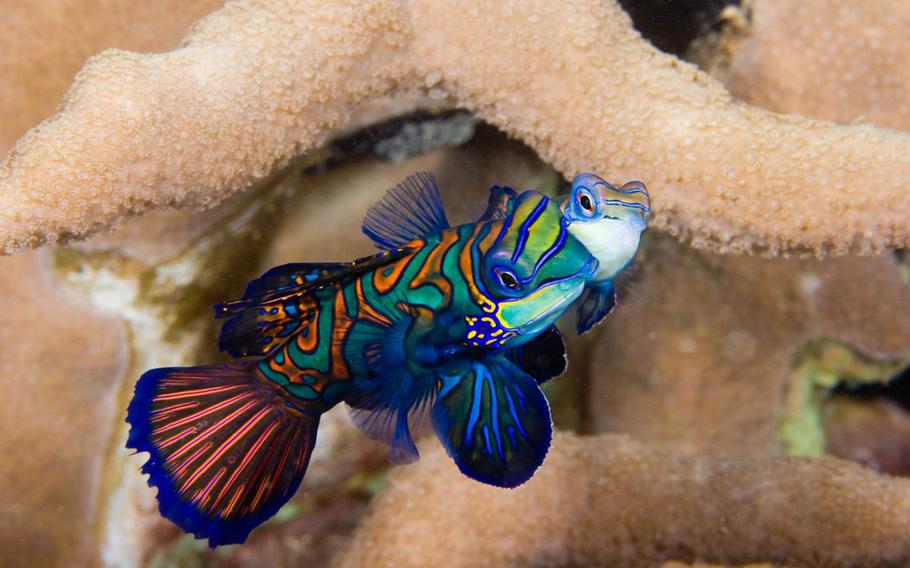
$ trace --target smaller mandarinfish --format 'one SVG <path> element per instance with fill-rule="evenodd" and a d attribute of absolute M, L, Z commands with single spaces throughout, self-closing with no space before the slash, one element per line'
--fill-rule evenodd
<path fill-rule="evenodd" d="M 249 283 L 242 298 L 215 306 L 217 318 L 228 318 L 221 331 L 220 348 L 241 361 L 221 365 L 152 369 L 140 377 L 127 413 L 130 430 L 127 447 L 151 454 L 142 469 L 156 488 L 161 514 L 213 546 L 240 542 L 291 498 L 302 480 L 314 446 L 320 415 L 340 402 L 350 405 L 355 424 L 368 436 L 388 443 L 392 461 L 404 464 L 418 458 L 411 431 L 426 416 L 461 472 L 484 483 L 512 488 L 528 480 L 545 459 L 553 431 L 549 407 L 539 385 L 563 372 L 566 363 L 564 342 L 554 324 L 597 274 L 599 262 L 569 229 L 568 218 L 556 203 L 532 189 L 518 195 L 493 188 L 487 212 L 476 222 L 450 228 L 433 177 L 423 171 L 405 180 L 368 211 L 362 230 L 386 251 L 353 262 L 289 264 L 276 267 Z"/>
<path fill-rule="evenodd" d="M 592 173 L 582 173 L 574 178 L 569 196 L 561 204 L 565 217 L 569 222 L 569 232 L 583 243 L 599 262 L 599 268 L 578 301 L 576 331 L 581 335 L 597 324 L 612 310 L 616 303 L 614 278 L 631 263 L 639 247 L 641 234 L 648 225 L 651 213 L 649 194 L 641 181 L 631 181 L 618 188 Z"/>

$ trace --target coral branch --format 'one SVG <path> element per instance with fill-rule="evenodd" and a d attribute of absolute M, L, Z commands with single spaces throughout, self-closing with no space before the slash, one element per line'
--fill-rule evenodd
<path fill-rule="evenodd" d="M 299 155 L 313 149 L 346 124 L 353 111 L 386 95 L 404 98 L 429 90 L 433 96 L 447 97 L 530 144 L 567 175 L 590 169 L 619 179 L 644 178 L 653 192 L 657 225 L 698 245 L 733 251 L 843 253 L 910 245 L 905 211 L 910 210 L 910 137 L 864 125 L 842 126 L 767 112 L 734 101 L 721 85 L 686 63 L 659 52 L 639 37 L 616 2 L 482 2 L 365 0 L 346 4 L 275 1 L 231 3 L 196 26 L 181 49 L 165 54 L 142 55 L 110 50 L 89 61 L 71 89 L 59 114 L 24 136 L 0 170 L 0 247 L 4 251 L 87 235 L 116 223 L 126 215 L 169 206 L 208 207 L 261 181 Z"/>
<path fill-rule="evenodd" d="M 372 510 L 359 527 L 352 545 L 336 564 L 348 566 L 538 566 L 617 565 L 651 566 L 663 560 L 699 560 L 736 564 L 765 561 L 789 565 L 860 566 L 904 565 L 910 558 L 906 529 L 910 520 L 910 482 L 883 477 L 854 464 L 837 460 L 769 457 L 731 460 L 687 457 L 656 451 L 622 436 L 580 437 L 562 432 L 556 437 L 543 468 L 524 486 L 508 492 L 463 479 L 442 450 L 435 448 L 416 465 L 396 471 L 389 488 L 376 498 Z"/>

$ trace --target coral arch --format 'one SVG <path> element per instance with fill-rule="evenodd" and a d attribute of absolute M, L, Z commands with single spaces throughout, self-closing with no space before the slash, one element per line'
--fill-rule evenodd
<path fill-rule="evenodd" d="M 779 115 L 735 101 L 720 84 L 692 66 L 653 48 L 637 34 L 615 1 L 456 3 L 452 0 L 365 0 L 343 4 L 306 0 L 234 1 L 197 24 L 179 49 L 163 54 L 140 54 L 110 49 L 89 60 L 77 77 L 58 114 L 25 134 L 0 168 L 0 248 L 4 252 L 87 236 L 119 223 L 125 216 L 165 207 L 206 208 L 263 181 L 297 157 L 316 148 L 349 123 L 354 112 L 380 100 L 413 100 L 415 94 L 448 99 L 528 143 L 566 175 L 589 169 L 618 179 L 643 178 L 653 190 L 657 226 L 698 246 L 733 252 L 843 254 L 910 245 L 906 211 L 910 210 L 910 137 L 867 125 L 841 126 L 792 115 Z"/>

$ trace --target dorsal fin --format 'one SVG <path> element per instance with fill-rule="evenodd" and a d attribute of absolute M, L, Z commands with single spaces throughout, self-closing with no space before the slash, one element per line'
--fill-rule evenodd
<path fill-rule="evenodd" d="M 259 286 L 254 286 L 252 290 L 248 289 L 244 297 L 214 305 L 216 319 L 220 319 L 233 316 L 248 308 L 256 308 L 275 303 L 280 303 L 294 297 L 312 293 L 340 281 L 366 272 L 393 262 L 411 253 L 413 249 L 407 248 L 400 248 L 379 253 L 375 255 L 358 259 L 349 263 L 339 264 L 337 269 L 327 273 L 324 277 L 276 290 L 260 290 Z"/>
<path fill-rule="evenodd" d="M 315 317 L 317 303 L 312 300 L 312 294 L 345 278 L 353 277 L 396 260 L 409 253 L 408 248 L 385 252 L 349 263 L 304 263 L 288 264 L 273 268 L 249 283 L 243 298 L 215 305 L 216 319 L 229 318 L 222 327 L 219 338 L 219 348 L 234 357 L 263 356 L 279 345 L 305 322 Z"/>
<path fill-rule="evenodd" d="M 362 230 L 380 249 L 391 249 L 401 246 L 408 242 L 445 229 L 449 227 L 435 178 L 430 172 L 416 172 L 387 192 L 379 202 L 368 209 L 363 222 Z"/>
<path fill-rule="evenodd" d="M 242 298 L 250 298 L 277 291 L 285 291 L 307 283 L 326 278 L 333 273 L 348 267 L 349 263 L 290 263 L 271 268 L 259 277 L 249 282 Z"/>

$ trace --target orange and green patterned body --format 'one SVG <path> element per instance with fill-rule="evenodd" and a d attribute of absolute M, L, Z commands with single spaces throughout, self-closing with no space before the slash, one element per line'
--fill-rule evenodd
<path fill-rule="evenodd" d="M 549 408 L 537 384 L 560 373 L 565 365 L 563 342 L 553 323 L 582 291 L 597 269 L 597 260 L 569 233 L 560 206 L 534 190 L 520 194 L 507 212 L 492 205 L 479 222 L 449 228 L 433 184 L 419 176 L 408 180 L 368 213 L 364 229 L 373 239 L 386 245 L 387 251 L 349 263 L 294 264 L 277 267 L 250 283 L 243 298 L 216 306 L 216 317 L 226 318 L 219 346 L 233 356 L 252 358 L 232 365 L 150 370 L 140 380 L 127 418 L 132 427 L 128 446 L 152 454 L 144 469 L 158 488 L 161 513 L 213 545 L 240 541 L 292 495 L 304 473 L 321 413 L 343 401 L 351 406 L 355 422 L 368 436 L 388 443 L 393 461 L 408 463 L 418 456 L 410 431 L 416 415 L 428 413 L 438 436 L 463 473 L 487 483 L 511 488 L 527 480 L 542 462 L 552 434 Z"/>

